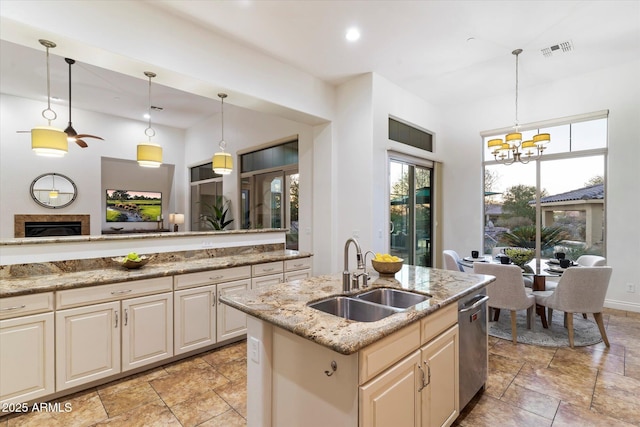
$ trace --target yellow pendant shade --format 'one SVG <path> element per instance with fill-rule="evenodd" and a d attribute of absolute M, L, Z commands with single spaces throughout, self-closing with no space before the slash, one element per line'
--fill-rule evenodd
<path fill-rule="evenodd" d="M 548 133 L 543 133 L 541 134 L 535 135 L 533 138 L 533 143 L 536 145 L 545 144 L 550 143 L 550 134 Z"/>
<path fill-rule="evenodd" d="M 49 198 L 52 199 L 58 198 L 59 194 L 60 193 L 56 190 L 54 189 L 49 192 Z"/>
<path fill-rule="evenodd" d="M 214 154 L 212 161 L 212 167 L 214 172 L 218 174 L 225 175 L 230 174 L 233 168 L 233 162 L 232 158 L 230 154 L 226 152 L 218 152 Z"/>
<path fill-rule="evenodd" d="M 63 131 L 53 127 L 47 126 L 42 126 L 40 127 L 36 127 L 31 130 L 32 150 L 38 155 L 52 157 L 63 157 L 68 151 L 68 146 L 67 135 Z"/>
<path fill-rule="evenodd" d="M 517 132 L 513 133 L 511 133 L 506 135 L 505 140 L 508 142 L 520 142 L 522 139 L 522 134 Z"/>
<path fill-rule="evenodd" d="M 488 148 L 498 147 L 501 147 L 503 143 L 502 139 L 492 139 L 487 142 Z"/>
<path fill-rule="evenodd" d="M 156 144 L 146 143 L 140 143 L 137 147 L 137 160 L 139 165 L 143 167 L 149 167 L 156 168 L 162 165 L 162 147 Z"/>

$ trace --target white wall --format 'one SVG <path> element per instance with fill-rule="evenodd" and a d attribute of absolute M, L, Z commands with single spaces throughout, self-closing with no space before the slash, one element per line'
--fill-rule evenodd
<path fill-rule="evenodd" d="M 136 145 L 145 139 L 144 130 L 148 123 L 123 119 L 78 109 L 73 110 L 74 127 L 80 132 L 93 134 L 103 137 L 104 141 L 87 138 L 88 148 L 81 148 L 74 143 L 69 143 L 69 151 L 64 158 L 53 158 L 37 156 L 32 152 L 30 133 L 15 133 L 19 130 L 29 130 L 35 126 L 47 123 L 40 115 L 46 104 L 8 95 L 0 94 L 0 219 L 0 238 L 14 238 L 13 214 L 89 214 L 91 218 L 91 234 L 100 234 L 105 215 L 101 170 L 102 157 L 136 160 Z M 70 206 L 62 209 L 48 209 L 36 204 L 29 195 L 30 184 L 35 177 L 47 172 L 61 173 L 74 181 L 78 190 L 78 196 Z M 184 131 L 164 126 L 153 126 L 157 134 L 154 141 L 162 145 L 164 162 L 170 164 L 184 164 Z M 53 109 L 58 112 L 58 119 L 51 124 L 63 130 L 67 125 L 65 107 L 53 105 Z M 163 189 L 163 193 L 171 194 L 171 187 Z M 173 203 L 170 199 L 168 209 L 173 210 Z M 176 179 L 185 179 L 177 171 Z"/>
<path fill-rule="evenodd" d="M 565 79 L 544 86 L 525 88 L 520 91 L 520 119 L 525 123 L 609 109 L 609 146 L 606 191 L 606 204 L 607 260 L 614 270 L 606 302 L 609 307 L 636 311 L 640 311 L 640 278 L 636 263 L 640 256 L 640 192 L 638 188 L 640 181 L 640 142 L 640 86 L 637 79 L 640 74 L 640 61 L 635 61 L 627 64 Z M 444 157 L 448 160 L 444 166 L 445 204 L 444 246 L 466 253 L 482 246 L 482 171 L 480 162 L 483 147 L 479 131 L 509 126 L 513 121 L 513 94 L 508 94 L 470 104 L 453 106 L 444 110 Z M 635 293 L 626 292 L 628 282 L 635 285 Z"/>

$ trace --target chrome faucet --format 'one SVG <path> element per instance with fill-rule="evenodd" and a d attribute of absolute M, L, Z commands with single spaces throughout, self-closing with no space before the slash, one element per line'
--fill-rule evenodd
<path fill-rule="evenodd" d="M 358 275 L 353 275 L 353 280 L 349 269 L 349 263 L 348 259 L 349 251 L 349 246 L 352 242 L 355 245 L 356 249 L 357 269 L 363 269 L 365 268 L 363 260 L 361 248 L 358 242 L 355 238 L 350 238 L 345 242 L 344 253 L 344 260 L 343 283 L 343 291 L 346 292 L 350 291 L 352 288 L 357 290 L 358 286 Z"/>

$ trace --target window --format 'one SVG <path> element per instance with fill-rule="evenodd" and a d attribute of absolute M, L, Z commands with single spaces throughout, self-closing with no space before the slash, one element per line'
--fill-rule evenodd
<path fill-rule="evenodd" d="M 240 155 L 241 179 L 241 193 L 240 198 L 242 222 L 241 229 L 280 228 L 286 228 L 290 230 L 286 233 L 286 249 L 298 249 L 298 214 L 299 192 L 298 157 L 298 139 Z"/>
<path fill-rule="evenodd" d="M 192 231 L 201 231 L 213 229 L 205 219 L 205 215 L 210 215 L 211 207 L 220 205 L 224 203 L 222 189 L 222 176 L 213 172 L 211 162 L 190 168 L 190 175 L 191 211 L 190 226 Z"/>
<path fill-rule="evenodd" d="M 494 246 L 516 246 L 535 247 L 535 237 L 538 229 L 541 233 L 541 256 L 545 258 L 552 257 L 554 251 L 563 251 L 573 261 L 583 254 L 605 255 L 605 193 L 607 142 L 607 112 L 601 112 L 565 119 L 540 126 L 530 126 L 522 132 L 524 141 L 539 132 L 551 133 L 551 142 L 541 158 L 525 164 L 516 163 L 508 166 L 497 163 L 486 146 L 488 140 L 497 137 L 503 137 L 510 129 L 501 133 L 491 132 L 483 133 L 485 149 L 484 174 L 484 223 L 485 227 L 484 252 L 489 254 Z"/>

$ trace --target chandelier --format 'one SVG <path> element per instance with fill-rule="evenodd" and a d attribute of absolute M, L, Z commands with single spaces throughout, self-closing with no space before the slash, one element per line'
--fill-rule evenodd
<path fill-rule="evenodd" d="M 516 58 L 516 74 L 515 107 L 515 121 L 514 132 L 507 134 L 504 141 L 499 138 L 489 140 L 487 144 L 496 161 L 506 165 L 510 165 L 516 162 L 525 164 L 532 160 L 539 159 L 546 148 L 546 144 L 550 143 L 550 133 L 540 133 L 536 135 L 530 140 L 522 141 L 522 133 L 519 132 L 520 125 L 518 119 L 518 56 L 522 53 L 523 49 L 516 49 L 512 53 Z"/>

